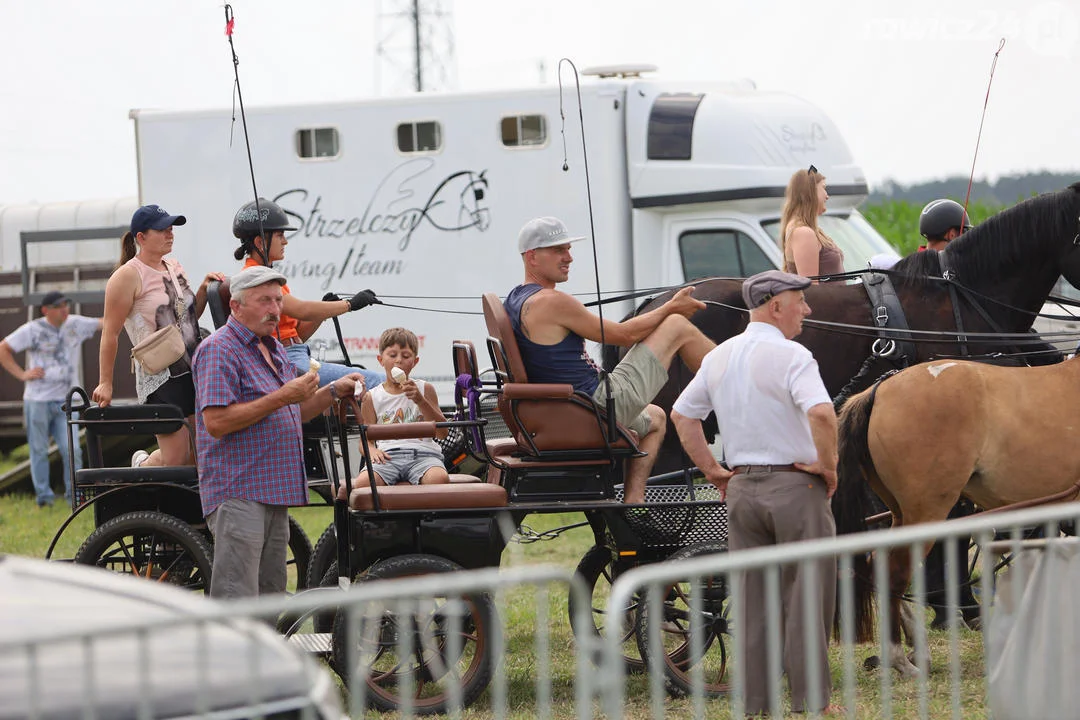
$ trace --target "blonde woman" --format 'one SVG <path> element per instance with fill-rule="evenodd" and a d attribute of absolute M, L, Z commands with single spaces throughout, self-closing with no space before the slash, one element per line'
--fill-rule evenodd
<path fill-rule="evenodd" d="M 781 220 L 782 247 L 784 258 L 784 271 L 807 277 L 843 273 L 843 253 L 833 240 L 818 227 L 817 217 L 825 212 L 828 195 L 824 176 L 812 165 L 806 170 L 799 170 L 793 174 L 786 188 Z"/>
<path fill-rule="evenodd" d="M 102 408 L 111 404 L 113 397 L 113 375 L 120 329 L 125 328 L 133 346 L 157 330 L 172 324 L 179 326 L 186 348 L 185 355 L 170 367 L 156 374 L 147 374 L 138 363 L 134 364 L 137 394 L 140 403 L 177 405 L 191 421 L 195 410 L 195 393 L 190 366 L 199 338 L 197 319 L 205 309 L 207 283 L 213 279 L 224 280 L 221 273 L 209 273 L 197 289 L 192 288 L 182 266 L 174 257 L 165 258 L 173 252 L 173 226 L 186 224 L 184 215 L 171 215 L 157 205 L 145 205 L 134 212 L 129 231 L 123 236 L 121 260 L 106 285 L 103 326 L 99 357 L 99 383 L 91 396 Z M 157 435 L 159 449 L 150 454 L 140 450 L 132 457 L 132 465 L 194 465 L 187 428 L 183 427 L 173 433 Z"/>

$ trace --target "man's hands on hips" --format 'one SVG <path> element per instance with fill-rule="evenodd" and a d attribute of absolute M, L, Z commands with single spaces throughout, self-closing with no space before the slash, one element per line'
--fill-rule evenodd
<path fill-rule="evenodd" d="M 837 488 L 838 480 L 837 472 L 835 466 L 828 470 L 819 460 L 811 464 L 794 463 L 795 467 L 802 471 L 822 477 L 826 484 L 827 488 L 827 498 L 831 498 L 834 494 Z"/>
<path fill-rule="evenodd" d="M 729 480 L 733 477 L 734 473 L 717 464 L 703 471 L 705 478 L 719 490 L 720 494 L 720 500 L 726 500 L 726 490 Z"/>

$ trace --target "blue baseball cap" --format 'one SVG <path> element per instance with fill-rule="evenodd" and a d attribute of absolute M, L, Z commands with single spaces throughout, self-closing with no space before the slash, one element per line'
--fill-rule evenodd
<path fill-rule="evenodd" d="M 173 225 L 186 225 L 186 217 L 182 215 L 171 215 L 157 204 L 150 204 L 138 208 L 133 215 L 131 220 L 130 229 L 134 235 L 149 229 L 164 230 Z"/>

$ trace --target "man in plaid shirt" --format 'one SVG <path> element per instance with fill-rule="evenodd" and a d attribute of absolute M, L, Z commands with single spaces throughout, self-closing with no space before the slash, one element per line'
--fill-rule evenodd
<path fill-rule="evenodd" d="M 327 409 L 336 398 L 352 395 L 362 376 L 357 372 L 319 389 L 317 373 L 311 371 L 296 377 L 296 371 L 274 334 L 282 312 L 284 275 L 268 267 L 255 266 L 234 275 L 230 282 L 232 313 L 226 325 L 201 343 L 192 363 L 196 390 L 197 447 L 202 509 L 216 542 L 210 592 L 216 598 L 242 597 L 285 591 L 288 536 L 288 507 L 308 503 L 300 424 Z"/>

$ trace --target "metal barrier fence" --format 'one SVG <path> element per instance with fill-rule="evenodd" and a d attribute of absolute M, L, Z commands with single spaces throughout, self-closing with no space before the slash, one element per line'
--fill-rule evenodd
<path fill-rule="evenodd" d="M 951 558 L 959 537 L 971 535 L 982 549 L 999 536 L 998 550 L 1027 553 L 1031 543 L 1024 540 L 1025 528 L 1039 528 L 1045 538 L 1058 538 L 1061 525 L 1080 520 L 1080 504 L 1072 503 L 873 532 L 737 552 L 701 556 L 678 563 L 660 563 L 631 570 L 613 584 L 606 611 L 609 622 L 600 671 L 604 713 L 611 718 L 623 717 L 626 705 L 623 647 L 614 623 L 636 607 L 638 618 L 657 617 L 661 622 L 644 622 L 645 641 L 666 651 L 649 653 L 649 712 L 653 718 L 664 717 L 672 702 L 666 689 L 687 696 L 688 707 L 679 715 L 696 718 L 721 716 L 743 717 L 746 682 L 737 650 L 740 608 L 728 600 L 739 595 L 749 573 L 762 572 L 765 578 L 767 631 L 765 648 L 769 670 L 769 706 L 772 717 L 787 717 L 780 678 L 782 665 L 780 573 L 796 566 L 812 575 L 815 561 L 835 557 L 838 565 L 837 603 L 841 610 L 840 641 L 829 664 L 840 669 L 840 688 L 833 690 L 832 701 L 842 706 L 846 717 L 989 717 L 987 677 L 1004 684 L 994 695 L 998 700 L 1024 697 L 1029 677 L 996 675 L 979 636 L 962 638 L 957 617 L 950 617 L 943 657 L 927 655 L 926 584 L 921 548 L 942 539 Z M 870 551 L 883 558 L 887 550 L 910 551 L 916 566 L 912 587 L 917 676 L 901 679 L 891 670 L 869 672 L 856 664 L 855 632 L 851 621 L 854 595 L 853 557 Z M 1076 669 L 1071 655 L 1076 638 L 1070 621 L 1059 635 L 1035 649 L 1018 639 L 1019 647 L 1005 648 L 1006 638 L 993 639 L 996 652 L 1018 652 L 1009 667 L 1034 673 L 1061 665 Z M 1029 596 L 1072 596 L 1073 590 L 1053 572 L 1043 573 L 1033 588 L 1029 561 L 1023 580 L 1009 584 L 1006 601 L 1015 609 Z M 997 555 L 982 550 L 977 590 L 980 599 L 994 598 Z M 889 605 L 877 602 L 878 658 L 889 658 L 891 647 L 888 635 Z M 1069 694 L 1054 673 L 1038 685 L 1050 704 Z M 873 580 L 876 598 L 889 597 L 886 563 L 874 563 Z M 980 616 L 983 632 L 1005 632 L 1007 627 L 993 628 L 995 608 L 981 601 Z M 946 604 L 956 607 L 960 588 L 954 574 L 946 573 Z M 811 619 L 815 581 L 802 585 L 806 620 Z M 1067 715 L 1044 715 L 996 709 L 994 717 L 1063 717 Z M 822 707 L 828 700 L 809 693 L 807 707 Z M 811 650 L 819 643 L 808 629 L 802 640 Z M 818 670 L 809 651 L 808 676 Z M 725 684 L 724 699 L 710 699 Z M 662 636 L 669 634 L 679 642 L 665 644 Z M 970 668 L 976 666 L 975 693 Z M 941 678 L 942 663 L 947 669 L 947 678 Z M 1055 547 L 1066 541 L 1057 539 L 1049 544 Z"/>
<path fill-rule="evenodd" d="M 120 579 L 118 606 L 92 605 L 84 610 L 99 619 L 82 630 L 63 624 L 26 633 L 0 632 L 0 717 L 216 717 L 319 718 L 362 717 L 368 703 L 379 709 L 397 708 L 403 718 L 443 710 L 451 717 L 590 718 L 599 711 L 606 717 L 742 717 L 745 682 L 735 647 L 741 610 L 735 602 L 748 572 L 764 572 L 767 594 L 769 675 L 779 677 L 782 666 L 779 578 L 784 569 L 836 557 L 839 567 L 838 601 L 845 619 L 829 662 L 841 679 L 831 698 L 845 707 L 847 717 L 986 717 L 993 705 L 987 679 L 997 672 L 980 636 L 961 630 L 955 616 L 944 633 L 934 633 L 933 655 L 916 652 L 917 678 L 898 678 L 893 671 L 867 671 L 855 658 L 872 651 L 889 658 L 890 644 L 884 633 L 875 647 L 855 646 L 850 616 L 854 586 L 852 559 L 858 554 L 896 549 L 921 556 L 921 545 L 971 534 L 984 546 L 1007 528 L 1012 549 L 1022 548 L 1023 527 L 1040 526 L 1046 537 L 1057 537 L 1059 523 L 1080 519 L 1079 503 L 732 553 L 713 554 L 639 567 L 614 580 L 604 612 L 605 635 L 597 635 L 591 590 L 569 570 L 545 565 L 428 575 L 355 584 L 346 591 L 326 588 L 288 598 L 263 598 L 231 603 L 206 603 L 192 597 L 173 613 L 164 606 L 146 615 L 123 610 L 133 585 Z M 287 649 L 269 626 L 287 617 L 293 644 L 322 652 L 342 680 L 334 682 L 326 667 Z M 576 609 L 573 649 L 556 637 L 551 610 L 569 595 Z M 623 654 L 628 635 L 636 634 L 649 668 L 648 678 L 628 680 Z M 1020 665 L 1042 668 L 1061 658 L 1067 633 L 1022 656 Z M 981 553 L 980 598 L 993 597 L 995 556 Z M 915 640 L 925 648 L 928 636 L 922 602 L 915 603 Z M 786 715 L 780 681 L 769 687 L 773 718 Z M 1033 592 L 1070 594 L 1071 588 L 1052 576 Z M 1002 678 L 1003 694 L 1023 695 L 1024 677 Z M 1017 581 L 1006 599 L 1014 609 L 1032 588 Z M 879 568 L 872 578 L 879 596 L 887 596 L 888 573 Z M 946 603 L 955 605 L 960 592 L 953 575 L 947 573 Z M 917 602 L 926 597 L 925 577 L 916 571 L 912 589 Z M 1045 679 L 1048 697 L 1065 690 L 1056 676 Z M 983 630 L 992 626 L 996 610 L 981 604 Z M 877 621 L 888 623 L 888 604 L 878 603 Z M 54 572 L 95 571 L 53 563 Z M 1025 716 L 994 709 L 996 718 Z M 811 707 L 827 699 L 809 697 Z"/>
<path fill-rule="evenodd" d="M 15 575 L 30 602 L 66 582 L 68 591 L 102 585 L 81 611 L 91 622 L 16 631 L 9 612 L 0 613 L 0 718 L 257 718 L 321 720 L 364 717 L 369 702 L 377 709 L 398 709 L 403 719 L 442 710 L 450 717 L 461 717 L 468 705 L 487 688 L 490 717 L 552 717 L 553 702 L 549 606 L 554 598 L 574 597 L 582 629 L 588 620 L 589 596 L 583 582 L 570 570 L 548 566 L 438 574 L 354 584 L 346 591 L 328 587 L 294 596 L 216 603 L 91 568 L 13 558 L 33 564 L 55 584 L 35 590 L 33 571 Z M 590 662 L 578 662 L 570 669 L 574 696 L 569 705 L 582 717 L 591 717 L 592 699 L 600 694 Z M 517 612 L 536 618 L 530 647 L 522 647 L 522 633 L 514 633 L 515 647 L 508 647 L 504 598 L 514 593 Z M 532 690 L 509 684 L 506 660 L 516 654 L 528 656 Z M 300 649 L 322 651 L 327 662 L 344 680 L 337 679 Z M 313 624 L 330 612 L 336 616 L 326 632 L 311 632 Z M 273 626 L 296 629 L 291 652 Z M 513 715 L 525 695 L 528 710 Z"/>

